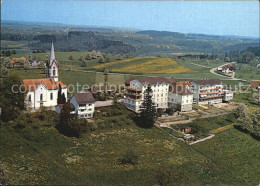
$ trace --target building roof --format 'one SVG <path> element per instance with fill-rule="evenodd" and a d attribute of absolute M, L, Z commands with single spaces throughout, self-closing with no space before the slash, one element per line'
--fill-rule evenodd
<path fill-rule="evenodd" d="M 62 88 L 66 88 L 67 87 L 63 82 L 59 81 L 55 82 L 54 79 L 50 78 L 43 78 L 41 79 L 24 79 L 22 82 L 25 86 L 27 90 L 28 91 L 32 91 L 36 90 L 39 85 L 42 84 L 43 84 L 46 89 L 51 90 L 57 90 L 60 83 Z"/>
<path fill-rule="evenodd" d="M 256 88 L 260 87 L 260 82 L 255 81 L 251 81 L 250 84 L 251 87 L 255 87 Z"/>
<path fill-rule="evenodd" d="M 130 81 L 135 80 L 134 78 L 130 78 L 124 82 L 126 83 L 124 84 L 130 84 Z"/>
<path fill-rule="evenodd" d="M 222 81 L 218 79 L 207 79 L 205 80 L 200 80 L 192 81 L 195 83 L 201 85 L 218 85 L 222 84 Z"/>
<path fill-rule="evenodd" d="M 55 54 L 53 40 L 52 42 L 51 51 L 49 59 L 49 65 L 51 66 L 53 62 L 53 61 L 57 60 L 55 58 Z"/>
<path fill-rule="evenodd" d="M 175 82 L 176 85 L 180 85 L 181 86 L 182 85 L 192 87 L 193 86 L 190 81 L 179 81 Z"/>
<path fill-rule="evenodd" d="M 89 93 L 76 93 L 72 96 L 75 96 L 76 101 L 80 104 L 89 103 L 94 103 L 95 101 L 95 100 L 91 92 L 87 92 Z"/>
<path fill-rule="evenodd" d="M 21 61 L 25 62 L 26 60 L 26 58 L 24 57 L 20 57 L 22 58 L 12 58 L 10 61 L 10 63 L 16 63 L 20 61 Z"/>
<path fill-rule="evenodd" d="M 189 89 L 187 86 L 188 85 L 181 85 L 173 84 L 175 85 L 171 87 L 171 91 L 170 89 L 169 91 L 176 94 L 184 95 L 188 95 L 193 94 Z"/>
<path fill-rule="evenodd" d="M 171 84 L 177 82 L 173 79 L 171 79 L 163 77 L 142 77 L 144 78 L 140 78 L 136 79 L 137 81 L 138 80 L 140 83 L 145 84 L 158 84 L 167 83 Z M 135 79 L 134 79 L 132 78 L 128 79 L 126 82 L 125 80 L 125 84 L 130 84 L 130 81 L 135 80 Z"/>
<path fill-rule="evenodd" d="M 59 104 L 55 107 L 59 107 L 61 111 L 63 108 L 63 106 L 66 104 Z M 70 108 L 73 109 L 75 108 L 73 104 L 71 102 L 70 104 Z"/>

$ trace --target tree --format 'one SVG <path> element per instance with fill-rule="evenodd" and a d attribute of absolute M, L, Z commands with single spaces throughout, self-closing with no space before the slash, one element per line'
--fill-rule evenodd
<path fill-rule="evenodd" d="M 121 54 L 118 54 L 117 56 L 117 60 L 122 60 L 122 58 Z"/>
<path fill-rule="evenodd" d="M 69 60 L 73 60 L 73 56 L 71 54 L 69 57 Z"/>
<path fill-rule="evenodd" d="M 87 60 L 91 60 L 92 58 L 90 53 L 88 52 L 85 58 Z"/>
<path fill-rule="evenodd" d="M 236 126 L 242 129 L 243 130 L 250 132 L 254 131 L 253 130 L 252 120 L 249 115 L 248 112 L 248 110 L 245 104 L 239 104 L 241 105 L 237 108 L 235 113 L 237 118 Z"/>
<path fill-rule="evenodd" d="M 104 63 L 105 61 L 105 60 L 103 56 L 102 55 L 99 59 L 99 63 Z"/>
<path fill-rule="evenodd" d="M 170 107 L 166 109 L 166 113 L 170 114 L 168 115 L 173 115 L 174 111 L 173 107 Z"/>
<path fill-rule="evenodd" d="M 19 115 L 21 111 L 25 109 L 25 99 L 26 89 L 25 91 L 22 85 L 22 82 L 19 76 L 15 75 L 11 75 L 4 79 L 0 82 L 0 106 L 2 109 L 1 119 L 6 122 L 12 120 L 16 119 Z"/>
<path fill-rule="evenodd" d="M 84 60 L 82 60 L 81 67 L 86 67 L 86 61 Z"/>
<path fill-rule="evenodd" d="M 67 136 L 72 137 L 79 137 L 79 127 L 75 118 L 70 114 L 71 110 L 70 103 L 65 103 L 61 111 L 60 118 L 60 120 L 56 127 L 60 132 L 61 133 Z"/>
<path fill-rule="evenodd" d="M 58 94 L 57 103 L 60 104 L 64 104 L 66 101 L 65 95 L 66 94 L 62 93 L 62 89 L 60 83 L 58 89 Z"/>
<path fill-rule="evenodd" d="M 1 77 L 7 77 L 9 72 L 7 68 L 3 66 L 1 69 Z"/>
<path fill-rule="evenodd" d="M 146 128 L 151 128 L 153 125 L 155 121 L 156 117 L 156 110 L 155 105 L 152 99 L 152 90 L 149 84 L 148 87 L 144 93 L 144 99 L 140 107 L 139 122 L 140 126 Z"/>
<path fill-rule="evenodd" d="M 96 59 L 97 57 L 96 51 L 95 50 L 91 52 L 91 55 L 92 59 Z"/>
<path fill-rule="evenodd" d="M 192 135 L 193 134 L 204 134 L 209 132 L 209 129 L 207 128 L 207 124 L 205 120 L 200 120 L 199 119 L 195 120 L 191 125 L 192 130 L 191 128 Z"/>
<path fill-rule="evenodd" d="M 121 164 L 127 164 L 136 165 L 138 162 L 138 156 L 131 150 L 126 151 L 123 155 L 123 156 L 120 160 Z"/>

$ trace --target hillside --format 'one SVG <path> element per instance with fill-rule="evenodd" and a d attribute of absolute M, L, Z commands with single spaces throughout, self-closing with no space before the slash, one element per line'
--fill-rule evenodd
<path fill-rule="evenodd" d="M 253 47 L 259 45 L 259 39 L 255 38 L 251 38 L 230 36 L 220 36 L 197 34 L 185 34 L 176 32 L 158 31 L 151 30 L 143 31 L 136 31 L 129 29 L 91 27 L 54 24 L 9 22 L 5 20 L 1 29 L 1 39 L 2 43 L 1 48 L 6 50 L 11 49 L 15 49 L 20 52 L 36 50 L 47 52 L 49 48 L 46 42 L 50 42 L 51 38 L 55 40 L 56 51 L 87 51 L 98 50 L 104 52 L 125 54 L 129 53 L 133 55 L 139 56 L 162 55 L 160 54 L 172 55 L 176 53 L 205 53 L 224 54 L 234 50 L 242 51 L 249 47 Z"/>
<path fill-rule="evenodd" d="M 1 139 L 0 169 L 4 172 L 4 178 L 7 184 L 80 184 L 89 185 L 98 184 L 111 185 L 115 184 L 140 185 L 150 185 L 157 184 L 159 179 L 185 185 L 203 185 L 207 184 L 214 185 L 254 185 L 258 184 L 260 145 L 250 135 L 242 133 L 235 129 L 228 130 L 205 142 L 197 144 L 194 146 L 188 146 L 171 138 L 166 134 L 156 128 L 148 129 L 142 129 L 132 124 L 128 125 L 91 132 L 78 139 L 62 136 L 54 127 L 54 121 L 42 121 L 37 123 L 29 123 L 23 128 L 15 128 L 15 125 L 9 124 L 4 124 L 0 125 Z M 138 157 L 138 165 L 122 165 L 119 160 L 129 148 L 136 153 Z M 161 175 L 167 174 L 161 178 Z"/>

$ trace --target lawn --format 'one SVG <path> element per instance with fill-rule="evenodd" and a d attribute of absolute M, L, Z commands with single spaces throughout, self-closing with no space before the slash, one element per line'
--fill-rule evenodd
<path fill-rule="evenodd" d="M 193 146 L 189 146 L 173 139 L 162 131 L 156 128 L 148 129 L 143 129 L 138 127 L 132 123 L 127 125 L 123 123 L 115 127 L 102 129 L 92 132 L 87 133 L 80 138 L 68 138 L 58 133 L 54 126 L 58 119 L 50 120 L 50 118 L 45 121 L 36 121 L 25 125 L 25 128 L 15 128 L 13 123 L 3 124 L 0 127 L 1 136 L 0 140 L 1 148 L 0 160 L 7 184 L 54 184 L 115 185 L 153 185 L 157 183 L 158 174 L 158 170 L 168 171 L 172 174 L 167 177 L 170 181 L 177 184 L 192 185 L 219 185 L 226 184 L 239 185 L 244 184 L 255 185 L 259 183 L 259 154 L 260 144 L 249 135 L 240 132 L 232 128 L 219 134 L 214 138 Z M 119 160 L 123 154 L 130 149 L 138 156 L 138 161 L 137 165 L 122 165 Z M 96 118 L 102 119 L 102 115 Z M 112 121 L 114 117 L 108 117 Z"/>

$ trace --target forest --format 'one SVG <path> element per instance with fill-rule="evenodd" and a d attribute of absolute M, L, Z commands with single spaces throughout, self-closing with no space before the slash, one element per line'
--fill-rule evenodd
<path fill-rule="evenodd" d="M 229 53 L 232 51 L 240 52 L 247 49 L 249 47 L 259 47 L 259 39 L 257 38 L 230 36 L 220 36 L 196 34 L 185 34 L 176 32 L 156 31 L 150 30 L 146 31 L 142 31 L 130 29 L 108 28 L 104 28 L 81 26 L 64 25 L 59 24 L 11 22 L 5 21 L 2 23 L 1 34 L 1 50 L 8 50 L 15 49 L 19 52 L 47 52 L 49 49 L 49 43 L 54 39 L 56 51 L 64 52 L 73 51 L 90 51 L 97 50 L 102 52 L 118 54 L 129 54 L 137 56 L 176 55 L 176 53 L 189 54 L 213 54 L 222 54 Z"/>

